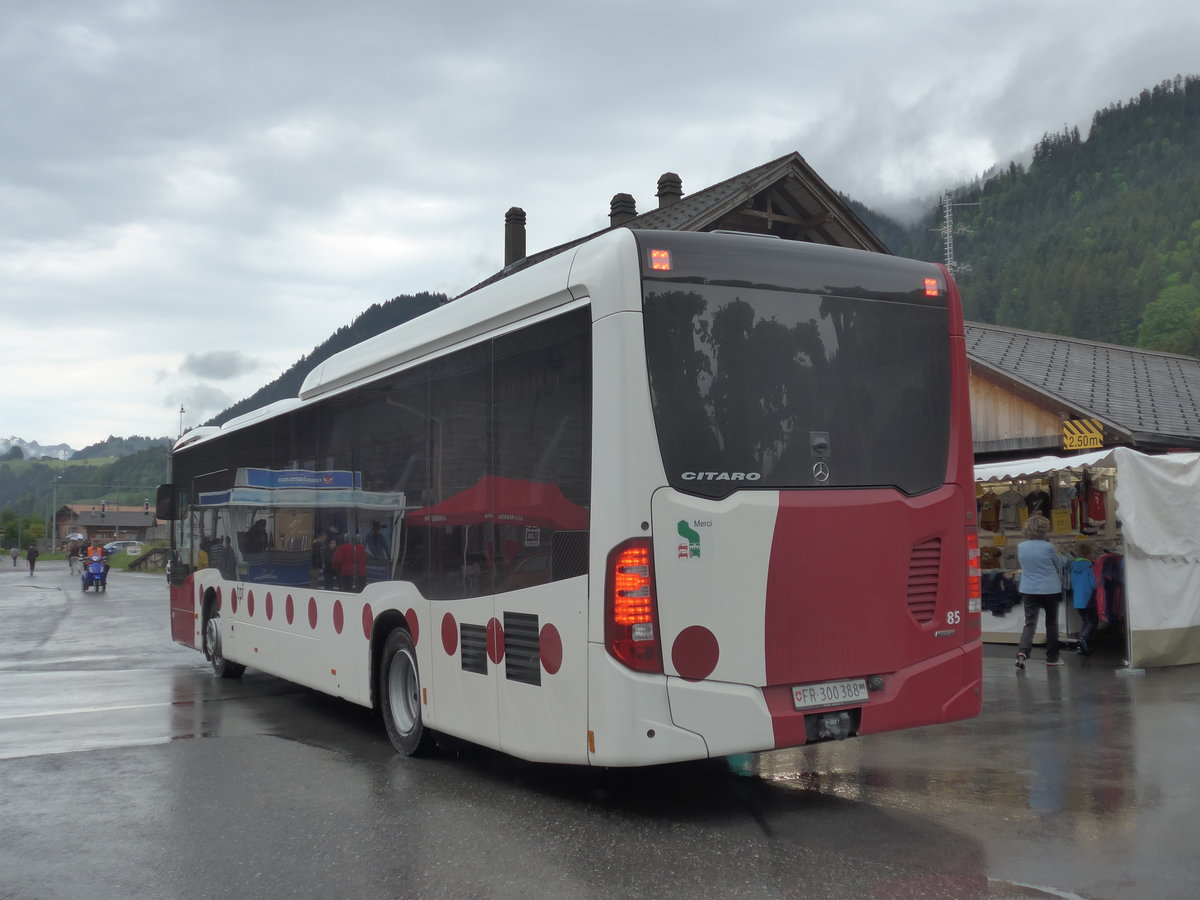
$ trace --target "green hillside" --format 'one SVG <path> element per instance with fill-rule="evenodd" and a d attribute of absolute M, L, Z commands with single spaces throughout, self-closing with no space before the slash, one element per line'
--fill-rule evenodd
<path fill-rule="evenodd" d="M 955 258 L 970 269 L 958 274 L 968 320 L 1200 356 L 1200 78 L 1191 76 L 1164 82 L 1130 100 L 1096 112 L 1086 139 L 1076 128 L 1048 134 L 1035 146 L 1029 168 L 1014 163 L 993 177 L 953 191 L 956 225 Z M 899 254 L 934 260 L 942 259 L 941 208 L 906 230 L 903 238 L 889 245 Z"/>
<path fill-rule="evenodd" d="M 422 292 L 416 295 L 401 295 L 382 303 L 373 304 L 347 326 L 343 326 L 277 378 L 246 398 L 209 420 L 205 425 L 218 425 L 273 402 L 297 396 L 307 374 L 317 365 L 339 352 L 429 311 L 446 302 L 448 298 L 444 294 Z"/>

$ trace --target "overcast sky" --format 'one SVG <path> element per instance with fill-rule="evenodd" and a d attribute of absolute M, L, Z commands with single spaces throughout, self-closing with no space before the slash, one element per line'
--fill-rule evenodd
<path fill-rule="evenodd" d="M 882 211 L 894 211 L 1027 153 L 1043 133 L 1078 124 L 1085 134 L 1094 111 L 1178 74 L 1200 74 L 1200 4 L 1193 0 L 1041 0 L 812 3 L 789 0 L 611 0 L 593 3 L 372 0 L 127 0 L 0 1 L 0 436 L 81 448 L 111 435 L 170 435 L 205 420 L 265 384 L 373 303 L 421 291 L 459 292 L 501 268 L 504 212 L 513 205 L 526 209 L 530 253 L 605 227 L 611 195 L 631 192 L 641 212 L 654 208 L 657 177 L 674 170 L 688 193 L 795 150 L 834 188 Z"/>

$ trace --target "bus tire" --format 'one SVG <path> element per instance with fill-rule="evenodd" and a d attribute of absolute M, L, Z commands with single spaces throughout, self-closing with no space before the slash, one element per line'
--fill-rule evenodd
<path fill-rule="evenodd" d="M 211 614 L 206 621 L 204 633 L 205 641 L 205 652 L 209 659 L 214 675 L 219 678 L 239 678 L 245 672 L 245 666 L 228 660 L 223 655 L 221 645 L 219 622 L 219 615 Z"/>
<path fill-rule="evenodd" d="M 396 628 L 387 636 L 380 663 L 380 705 L 388 736 L 397 751 L 405 756 L 418 756 L 428 754 L 434 747 L 433 733 L 423 727 L 421 708 L 421 686 L 414 644 L 408 631 L 403 628 Z"/>

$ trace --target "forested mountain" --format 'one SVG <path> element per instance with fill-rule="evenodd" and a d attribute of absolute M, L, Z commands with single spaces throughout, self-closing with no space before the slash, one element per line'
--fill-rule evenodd
<path fill-rule="evenodd" d="M 167 446 L 171 445 L 171 439 L 167 437 L 151 438 L 134 435 L 129 437 L 120 437 L 110 436 L 104 441 L 90 445 L 76 452 L 71 458 L 75 460 L 98 459 L 129 456 L 154 446 Z"/>
<path fill-rule="evenodd" d="M 1029 167 L 1013 163 L 994 176 L 954 190 L 955 259 L 969 269 L 958 274 L 968 320 L 1200 356 L 1200 76 L 1168 80 L 1130 100 L 1096 112 L 1086 139 L 1076 128 L 1046 134 L 1034 149 Z M 897 239 L 894 225 L 867 211 L 863 218 L 898 254 L 933 260 L 942 260 L 941 209 L 936 208 Z"/>
<path fill-rule="evenodd" d="M 302 357 L 280 376 L 248 397 L 209 420 L 205 425 L 217 425 L 278 400 L 296 397 L 307 374 L 317 365 L 338 352 L 431 310 L 446 302 L 448 298 L 440 293 L 422 292 L 416 295 L 401 295 L 384 302 L 373 304 L 347 326 L 342 327 L 308 354 Z"/>
<path fill-rule="evenodd" d="M 114 504 L 137 505 L 147 500 L 154 504 L 156 486 L 168 479 L 168 447 L 165 441 L 153 443 L 145 449 L 106 463 L 70 461 L 49 461 L 25 460 L 0 463 L 0 541 L 5 547 L 14 545 L 18 532 L 30 539 L 39 539 L 46 533 L 45 526 L 54 504 L 82 509 L 97 505 L 102 499 Z"/>

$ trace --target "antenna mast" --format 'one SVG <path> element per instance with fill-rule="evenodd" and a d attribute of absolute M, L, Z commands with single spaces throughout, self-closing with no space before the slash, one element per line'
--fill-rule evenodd
<path fill-rule="evenodd" d="M 956 232 L 954 224 L 954 206 L 979 206 L 979 203 L 956 203 L 952 201 L 951 193 L 948 189 L 942 196 L 942 207 L 943 223 L 940 231 L 942 235 L 945 265 L 952 275 L 967 274 L 971 273 L 971 265 L 958 263 L 954 255 L 954 236 Z M 971 229 L 960 225 L 956 233 L 970 233 Z"/>

